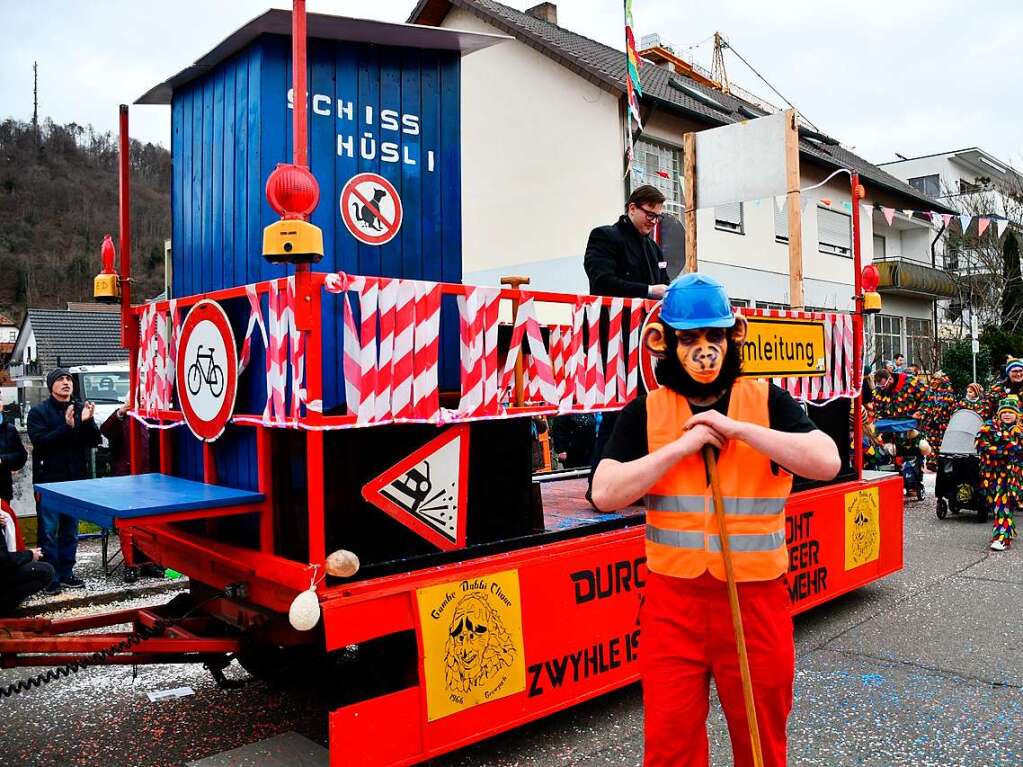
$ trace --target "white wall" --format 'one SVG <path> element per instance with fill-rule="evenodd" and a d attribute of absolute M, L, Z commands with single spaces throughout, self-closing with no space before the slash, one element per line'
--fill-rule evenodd
<path fill-rule="evenodd" d="M 16 343 L 18 332 L 18 327 L 4 326 L 0 328 L 0 343 Z"/>
<path fill-rule="evenodd" d="M 529 275 L 535 288 L 582 294 L 589 289 L 582 264 L 588 234 L 594 227 L 614 222 L 622 211 L 626 185 L 622 178 L 624 146 L 619 99 L 521 42 L 513 40 L 465 57 L 462 63 L 462 152 L 463 272 L 466 283 L 494 285 L 503 274 Z M 788 304 L 788 244 L 776 243 L 773 201 L 748 202 L 744 207 L 744 234 L 715 230 L 713 210 L 698 211 L 698 249 L 701 269 L 722 278 L 735 298 Z M 804 295 L 806 305 L 847 310 L 852 308 L 853 258 L 819 252 L 816 201 L 830 198 L 833 210 L 847 214 L 851 205 L 848 176 L 840 175 L 824 186 L 805 195 L 809 201 L 802 215 Z M 643 136 L 680 148 L 684 131 L 706 127 L 656 109 L 644 125 Z M 470 13 L 453 7 L 442 26 L 487 33 L 501 32 Z M 877 216 L 861 215 L 861 251 L 865 263 L 872 259 L 874 226 L 888 226 Z M 803 162 L 802 187 L 821 181 L 830 171 Z M 929 316 L 930 302 L 922 299 L 908 316 Z M 905 251 L 901 238 L 896 251 Z"/>
<path fill-rule="evenodd" d="M 592 84 L 525 44 L 512 40 L 467 56 L 462 61 L 462 187 L 463 275 L 466 283 L 496 284 L 498 276 L 521 272 L 532 277 L 534 288 L 586 293 L 587 285 L 582 263 L 588 234 L 596 226 L 613 223 L 622 212 L 624 143 L 618 100 L 608 92 Z M 486 33 L 502 33 L 472 14 L 453 7 L 442 26 Z"/>
<path fill-rule="evenodd" d="M 940 176 L 941 190 L 942 195 L 947 191 L 958 191 L 958 180 L 967 176 L 963 169 L 950 161 L 947 154 L 940 154 L 930 156 L 883 164 L 882 168 L 892 175 L 907 182 L 912 178 L 922 177 L 936 174 Z M 973 178 L 966 179 L 972 183 Z"/>
<path fill-rule="evenodd" d="M 24 340 L 21 355 L 21 363 L 26 364 L 37 358 L 38 352 L 34 331 L 29 327 L 27 336 Z"/>

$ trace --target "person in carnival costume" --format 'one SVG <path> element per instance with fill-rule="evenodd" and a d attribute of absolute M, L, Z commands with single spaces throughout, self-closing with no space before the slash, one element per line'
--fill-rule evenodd
<path fill-rule="evenodd" d="M 909 374 L 881 369 L 875 374 L 874 387 L 874 414 L 877 419 L 900 418 L 920 418 L 926 396 L 926 387 L 920 379 Z"/>
<path fill-rule="evenodd" d="M 966 409 L 974 411 L 986 421 L 990 419 L 990 405 L 983 388 L 979 383 L 973 382 L 967 385 L 965 396 L 958 401 L 957 409 Z"/>
<path fill-rule="evenodd" d="M 922 426 L 925 437 L 932 446 L 940 445 L 952 413 L 957 409 L 957 399 L 952 385 L 949 379 L 942 371 L 938 370 L 933 373 L 927 393 L 927 397 L 923 410 Z M 927 458 L 927 468 L 933 471 L 936 467 L 936 455 L 932 452 Z"/>
<path fill-rule="evenodd" d="M 989 412 L 993 413 L 997 410 L 1002 399 L 1011 394 L 1019 399 L 1023 399 L 1023 360 L 1009 355 L 1004 370 L 1004 378 L 992 386 L 988 396 Z"/>
<path fill-rule="evenodd" d="M 1023 497 L 1021 482 L 1023 475 L 1023 426 L 1019 424 L 1020 402 L 1018 398 L 1011 395 L 1000 401 L 994 420 L 984 423 L 975 439 L 981 463 L 981 487 L 995 521 L 989 548 L 996 551 L 1006 551 L 1015 535 L 1014 513 Z"/>
<path fill-rule="evenodd" d="M 836 443 L 814 425 L 789 393 L 770 382 L 741 377 L 741 351 L 747 328 L 746 319 L 734 314 L 724 285 L 707 275 L 689 272 L 673 281 L 665 293 L 658 322 L 648 323 L 642 342 L 659 360 L 655 371 L 660 387 L 636 398 L 623 409 L 593 480 L 592 500 L 599 509 L 609 511 L 627 506 L 645 496 L 647 506 L 645 539 L 648 574 L 641 618 L 643 635 L 644 763 L 647 767 L 706 767 L 710 756 L 706 726 L 712 677 L 727 719 L 735 767 L 752 767 L 753 761 L 721 546 L 703 454 L 704 445 L 720 452 L 717 464 L 723 501 L 731 507 L 728 533 L 745 632 L 764 767 L 785 767 L 788 720 L 793 698 L 794 658 L 793 632 L 785 574 L 788 568 L 785 509 L 794 474 L 813 479 L 832 479 L 842 467 Z"/>

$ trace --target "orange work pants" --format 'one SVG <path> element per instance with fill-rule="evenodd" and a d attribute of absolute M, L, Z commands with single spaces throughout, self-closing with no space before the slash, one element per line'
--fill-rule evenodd
<path fill-rule="evenodd" d="M 706 724 L 709 708 L 709 683 L 713 676 L 729 729 L 735 767 L 753 767 L 753 760 L 726 584 L 707 573 L 691 580 L 649 573 L 642 616 L 641 664 L 645 718 L 645 767 L 705 767 L 710 763 Z M 786 723 L 793 701 L 794 653 L 793 629 L 784 577 L 772 581 L 739 583 L 738 589 L 765 767 L 786 767 Z"/>

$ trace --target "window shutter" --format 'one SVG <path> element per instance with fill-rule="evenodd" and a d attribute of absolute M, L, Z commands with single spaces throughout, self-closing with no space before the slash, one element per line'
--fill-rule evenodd
<path fill-rule="evenodd" d="M 851 252 L 851 216 L 819 206 L 817 210 L 818 224 L 818 239 L 822 250 L 848 256 Z"/>
<path fill-rule="evenodd" d="M 886 257 L 886 239 L 884 236 L 875 234 L 873 237 L 873 256 L 874 260 L 884 260 Z"/>
<path fill-rule="evenodd" d="M 715 226 L 732 231 L 742 232 L 743 218 L 742 202 L 737 202 L 714 208 L 715 214 Z"/>
<path fill-rule="evenodd" d="M 771 202 L 774 208 L 775 236 L 777 240 L 787 242 L 789 238 L 788 221 L 788 205 L 787 200 L 782 206 L 780 212 L 772 199 Z"/>

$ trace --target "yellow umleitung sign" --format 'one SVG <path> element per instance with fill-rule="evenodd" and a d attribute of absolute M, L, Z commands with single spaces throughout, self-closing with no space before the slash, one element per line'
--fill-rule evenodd
<path fill-rule="evenodd" d="M 797 319 L 759 317 L 747 317 L 748 331 L 742 345 L 743 375 L 749 377 L 794 377 L 823 376 L 826 370 L 824 321 Z"/>
<path fill-rule="evenodd" d="M 525 671 L 518 570 L 512 570 L 417 590 L 417 601 L 422 634 L 428 719 L 433 721 L 483 703 L 520 692 L 525 689 Z"/>
<path fill-rule="evenodd" d="M 845 570 L 850 570 L 878 559 L 880 546 L 879 503 L 879 490 L 877 486 L 845 494 Z"/>

